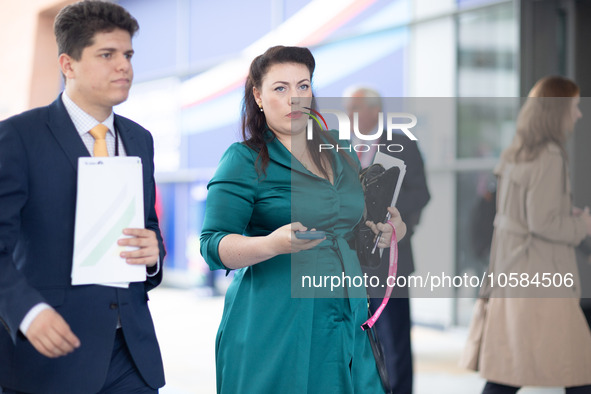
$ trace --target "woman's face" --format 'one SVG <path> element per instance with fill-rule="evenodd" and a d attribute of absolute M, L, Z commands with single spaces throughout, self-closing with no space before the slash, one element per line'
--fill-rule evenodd
<path fill-rule="evenodd" d="M 565 128 L 568 135 L 574 131 L 574 127 L 576 123 L 582 116 L 579 106 L 580 100 L 580 96 L 578 95 L 573 97 L 571 101 L 570 107 L 570 111 L 569 115 L 565 118 Z"/>
<path fill-rule="evenodd" d="M 257 104 L 262 107 L 266 118 L 267 124 L 277 137 L 290 136 L 305 131 L 308 119 L 308 111 L 303 107 L 310 107 L 312 95 L 310 73 L 305 65 L 297 63 L 281 63 L 270 66 L 262 81 L 260 90 L 254 87 L 253 92 Z"/>
<path fill-rule="evenodd" d="M 573 126 L 582 116 L 582 114 L 579 107 L 580 100 L 580 96 L 578 95 L 573 98 L 571 106 L 571 116 L 573 120 Z"/>

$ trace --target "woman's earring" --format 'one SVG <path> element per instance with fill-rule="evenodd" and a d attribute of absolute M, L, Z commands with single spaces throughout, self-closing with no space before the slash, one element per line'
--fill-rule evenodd
<path fill-rule="evenodd" d="M 262 106 L 260 105 L 259 104 L 260 112 L 264 112 Z"/>

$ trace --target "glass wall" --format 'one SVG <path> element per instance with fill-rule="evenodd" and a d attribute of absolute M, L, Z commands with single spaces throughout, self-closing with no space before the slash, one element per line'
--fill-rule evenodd
<path fill-rule="evenodd" d="M 457 216 L 456 229 L 456 269 L 459 274 L 466 273 L 480 275 L 487 268 L 492 234 L 492 221 L 495 213 L 496 181 L 492 172 L 501 152 L 510 142 L 514 133 L 514 124 L 519 106 L 519 93 L 518 54 L 518 22 L 516 5 L 511 1 L 461 13 L 457 16 L 458 36 L 458 96 L 463 98 L 458 99 L 457 161 L 460 166 L 456 175 L 457 198 L 456 203 Z M 471 300 L 458 298 L 456 312 L 456 324 L 467 324 L 471 311 Z M 464 296 L 477 296 L 475 288 L 473 293 Z"/>

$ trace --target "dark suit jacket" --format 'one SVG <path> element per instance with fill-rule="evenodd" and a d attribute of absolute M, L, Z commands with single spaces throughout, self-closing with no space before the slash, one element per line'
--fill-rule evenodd
<path fill-rule="evenodd" d="M 0 385 L 14 390 L 37 393 L 95 393 L 103 386 L 112 352 L 118 316 L 131 354 L 142 376 L 155 389 L 164 385 L 164 376 L 160 352 L 147 302 L 147 291 L 161 283 L 162 272 L 142 283 L 133 283 L 126 289 L 93 285 L 71 286 L 71 270 L 73 250 L 77 168 L 78 157 L 90 156 L 67 112 L 60 97 L 49 106 L 31 110 L 0 122 L 0 321 L 4 327 L 0 327 Z M 55 359 L 46 358 L 36 351 L 19 330 L 20 323 L 29 310 L 39 302 L 46 302 L 61 314 L 81 341 L 81 347 L 69 355 Z M 164 250 L 154 207 L 155 187 L 153 176 L 153 139 L 147 130 L 125 118 L 115 115 L 115 124 L 128 155 L 141 157 L 143 165 L 145 227 L 156 232 L 160 245 L 162 263 Z"/>
<path fill-rule="evenodd" d="M 400 159 L 406 163 L 406 172 L 396 206 L 407 226 L 407 233 L 404 239 L 398 243 L 398 267 L 397 276 L 406 276 L 414 271 L 414 261 L 410 242 L 415 226 L 419 223 L 421 212 L 431 198 L 427 187 L 423 161 L 416 142 L 409 139 L 405 134 L 393 134 L 391 142 L 386 139 L 386 132 L 384 132 L 379 143 L 387 145 L 398 144 L 403 146 L 403 151 L 398 153 L 388 152 L 384 146 L 380 147 L 381 152 Z M 381 264 L 374 268 L 362 266 L 363 270 L 369 276 L 374 275 L 384 279 L 388 275 L 389 253 L 385 252 L 382 256 Z M 384 296 L 385 288 L 368 288 L 369 297 L 380 298 Z M 395 289 L 392 296 L 402 296 L 408 292 L 401 293 Z"/>

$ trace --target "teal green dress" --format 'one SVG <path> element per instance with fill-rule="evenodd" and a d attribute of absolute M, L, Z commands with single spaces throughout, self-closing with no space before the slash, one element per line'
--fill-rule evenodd
<path fill-rule="evenodd" d="M 265 174 L 259 175 L 254 167 L 257 153 L 242 143 L 235 143 L 226 151 L 209 185 L 205 217 L 201 239 L 201 253 L 211 269 L 227 269 L 219 259 L 218 247 L 220 240 L 228 234 L 243 234 L 249 236 L 263 236 L 288 223 L 300 220 L 306 227 L 327 231 L 327 239 L 315 248 L 297 253 L 280 255 L 252 266 L 237 270 L 226 295 L 224 310 L 216 340 L 217 391 L 222 394 L 249 393 L 257 394 L 294 393 L 383 393 L 379 377 L 367 335 L 360 327 L 368 316 L 366 289 L 358 286 L 362 273 L 355 251 L 350 247 L 355 227 L 362 217 L 364 201 L 357 175 L 357 157 L 350 153 L 351 160 L 344 160 L 341 154 L 333 154 L 334 185 L 306 170 L 277 139 L 273 138 L 268 144 L 270 160 Z M 313 280 L 329 276 L 350 277 L 345 286 L 331 288 L 329 280 L 326 287 L 314 287 Z"/>

